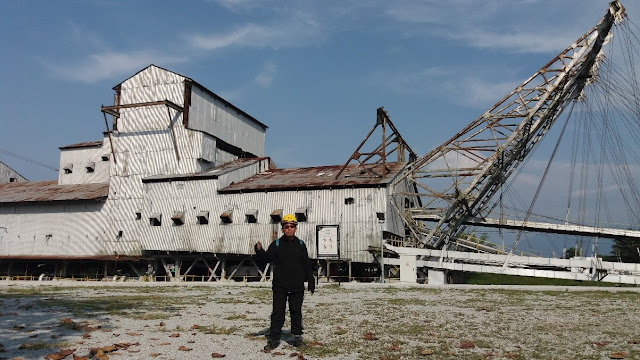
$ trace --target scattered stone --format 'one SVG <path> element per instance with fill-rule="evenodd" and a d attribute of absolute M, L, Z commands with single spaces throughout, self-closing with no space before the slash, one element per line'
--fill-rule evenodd
<path fill-rule="evenodd" d="M 434 350 L 429 349 L 426 349 L 422 350 L 420 354 L 424 356 L 430 355 L 434 354 Z"/>
<path fill-rule="evenodd" d="M 178 346 L 178 350 L 183 351 L 190 351 L 194 349 L 186 347 L 182 345 L 179 348 Z"/>
<path fill-rule="evenodd" d="M 215 352 L 211 354 L 211 357 L 214 358 L 222 358 L 226 356 L 227 355 L 223 354 L 220 353 Z"/>
<path fill-rule="evenodd" d="M 178 333 L 174 333 L 168 336 L 174 338 L 180 337 L 180 334 Z"/>

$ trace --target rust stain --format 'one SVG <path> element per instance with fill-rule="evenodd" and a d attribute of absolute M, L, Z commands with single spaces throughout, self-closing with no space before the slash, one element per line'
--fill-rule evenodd
<path fill-rule="evenodd" d="M 0 184 L 0 203 L 39 202 L 61 201 L 88 200 L 105 201 L 108 195 L 109 184 L 105 183 L 95 184 L 58 185 L 57 179 L 48 181 L 28 182 L 17 182 Z"/>
<path fill-rule="evenodd" d="M 387 163 L 386 165 L 390 170 L 385 177 L 372 177 L 369 172 L 365 171 L 362 165 L 351 164 L 346 167 L 337 180 L 335 177 L 341 169 L 342 165 L 301 168 L 273 169 L 253 176 L 240 182 L 232 184 L 220 190 L 219 193 L 230 193 L 275 190 L 290 190 L 351 187 L 363 187 L 384 186 L 403 168 L 405 163 Z M 365 167 L 376 167 L 381 165 L 372 164 Z"/>

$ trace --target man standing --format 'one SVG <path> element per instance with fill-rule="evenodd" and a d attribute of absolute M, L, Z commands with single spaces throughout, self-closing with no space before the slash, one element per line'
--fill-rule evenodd
<path fill-rule="evenodd" d="M 270 244 L 266 252 L 263 248 L 261 242 L 256 242 L 255 251 L 259 261 L 271 262 L 273 266 L 273 277 L 272 286 L 273 300 L 270 329 L 265 350 L 273 350 L 279 345 L 283 326 L 285 321 L 285 314 L 286 304 L 288 299 L 291 322 L 291 332 L 294 337 L 293 345 L 301 348 L 304 344 L 302 338 L 303 331 L 302 320 L 302 306 L 304 294 L 304 282 L 308 281 L 308 289 L 313 296 L 315 284 L 307 249 L 303 241 L 295 236 L 297 222 L 294 215 L 289 214 L 284 216 L 281 222 L 283 236 Z"/>

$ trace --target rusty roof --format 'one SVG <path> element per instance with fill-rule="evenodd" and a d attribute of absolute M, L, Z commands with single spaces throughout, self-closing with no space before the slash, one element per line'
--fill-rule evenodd
<path fill-rule="evenodd" d="M 386 186 L 395 175 L 404 168 L 405 163 L 387 163 L 388 172 L 385 177 L 374 177 L 364 170 L 362 165 L 351 164 L 346 167 L 338 179 L 334 179 L 343 165 L 326 166 L 301 168 L 273 169 L 253 176 L 240 182 L 232 184 L 220 190 L 219 193 L 230 193 L 264 191 L 308 190 L 317 189 L 359 187 L 375 187 Z M 378 167 L 381 165 L 365 165 L 369 167 Z"/>
<path fill-rule="evenodd" d="M 102 201 L 107 199 L 109 187 L 109 184 L 105 183 L 95 184 L 86 184 L 58 185 L 57 179 L 48 181 L 28 182 L 17 182 L 0 184 L 0 203 L 39 202 L 61 201 L 84 200 L 91 200 Z"/>
<path fill-rule="evenodd" d="M 61 149 L 77 148 L 88 147 L 100 147 L 103 145 L 103 141 L 94 141 L 90 142 L 84 142 L 73 144 L 68 145 L 60 147 L 58 148 Z"/>
<path fill-rule="evenodd" d="M 206 170 L 195 173 L 185 174 L 156 175 L 147 177 L 141 180 L 144 182 L 161 182 L 171 180 L 193 180 L 212 179 L 216 179 L 220 176 L 234 171 L 247 166 L 252 165 L 258 162 L 270 158 L 266 157 L 258 157 L 256 158 L 240 158 Z"/>

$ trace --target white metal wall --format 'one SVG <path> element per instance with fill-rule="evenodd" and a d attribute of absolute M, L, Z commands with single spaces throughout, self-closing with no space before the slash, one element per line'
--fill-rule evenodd
<path fill-rule="evenodd" d="M 102 210 L 104 203 L 85 201 L 81 202 L 66 202 L 42 204 L 25 203 L 15 204 L 0 204 L 0 225 L 7 230 L 0 229 L 0 255 L 5 256 L 54 257 L 76 257 L 120 254 L 125 255 L 139 256 L 141 252 L 139 246 L 139 242 L 128 242 L 106 237 L 107 231 Z"/>
<path fill-rule="evenodd" d="M 105 149 L 103 145 L 102 147 L 88 147 L 61 149 L 60 154 L 60 162 L 58 174 L 58 184 L 62 185 L 96 183 L 107 183 L 109 179 L 110 156 L 104 161 L 102 156 L 109 153 L 110 149 Z M 70 165 L 72 166 L 72 173 L 67 173 L 64 168 Z M 94 165 L 94 172 L 89 172 L 87 168 L 90 164 Z"/>
<path fill-rule="evenodd" d="M 369 262 L 373 259 L 367 251 L 369 245 L 379 246 L 385 223 L 378 220 L 376 213 L 381 212 L 386 213 L 386 188 L 370 188 L 242 193 L 238 194 L 217 194 L 217 180 L 194 180 L 188 181 L 157 182 L 145 184 L 148 199 L 143 213 L 142 248 L 151 250 L 186 251 L 244 254 L 253 254 L 253 245 L 260 240 L 266 247 L 274 238 L 281 236 L 279 224 L 272 224 L 270 214 L 275 209 L 283 209 L 285 214 L 295 212 L 297 208 L 307 207 L 309 221 L 299 223 L 297 235 L 306 242 L 310 255 L 315 257 L 316 225 L 340 225 L 341 253 L 343 258 L 361 262 Z M 175 211 L 185 211 L 185 224 L 177 227 L 170 219 Z M 210 224 L 198 225 L 196 217 L 200 211 L 210 211 Z M 154 213 L 162 213 L 162 226 L 151 226 L 148 217 Z M 233 224 L 224 224 L 219 217 L 223 212 L 233 210 Z M 245 214 L 253 209 L 258 210 L 258 223 L 248 223 Z M 353 204 L 345 205 L 345 198 L 353 198 Z"/>
<path fill-rule="evenodd" d="M 192 89 L 191 104 L 189 115 L 189 128 L 202 131 L 211 134 L 228 143 L 241 148 L 259 157 L 264 156 L 265 133 L 265 129 L 260 125 L 232 107 L 228 106 L 199 87 L 194 86 Z"/>
<path fill-rule="evenodd" d="M 4 163 L 0 162 L 0 183 L 6 183 L 10 182 L 11 179 L 15 179 L 14 181 L 18 182 L 22 182 L 27 181 L 24 177 L 19 174 Z"/>

